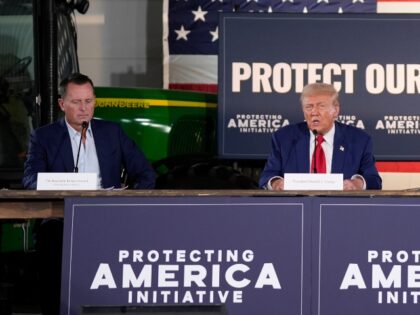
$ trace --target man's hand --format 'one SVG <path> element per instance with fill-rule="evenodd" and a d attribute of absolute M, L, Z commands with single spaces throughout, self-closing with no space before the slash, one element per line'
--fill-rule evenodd
<path fill-rule="evenodd" d="M 284 190 L 284 180 L 281 178 L 276 178 L 272 180 L 271 179 L 271 184 L 272 190 Z"/>
<path fill-rule="evenodd" d="M 344 180 L 343 185 L 344 190 L 363 190 L 364 183 L 362 179 L 356 177 L 354 178 L 349 180 L 349 179 Z"/>

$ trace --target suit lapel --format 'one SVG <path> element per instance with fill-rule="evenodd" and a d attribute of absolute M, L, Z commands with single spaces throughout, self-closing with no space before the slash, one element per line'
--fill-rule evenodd
<path fill-rule="evenodd" d="M 59 121 L 59 126 L 60 126 L 59 130 L 60 136 L 56 138 L 59 142 L 56 144 L 58 148 L 59 154 L 64 163 L 65 168 L 65 172 L 73 172 L 75 164 L 74 166 L 75 161 L 73 159 L 73 155 L 71 143 L 66 123 L 65 123 L 64 119 L 63 119 Z"/>
<path fill-rule="evenodd" d="M 348 144 L 345 139 L 344 133 L 343 126 L 337 123 L 336 122 L 335 127 L 334 143 L 332 163 L 332 168 L 331 172 L 334 173 L 343 173 L 346 157 L 347 152 L 349 149 Z"/>
<path fill-rule="evenodd" d="M 100 131 L 101 126 L 97 124 L 97 123 L 93 118 L 90 123 L 91 123 L 91 127 L 94 139 L 95 145 L 99 166 L 101 173 L 102 178 L 104 176 L 104 172 L 107 164 L 106 158 L 108 157 L 109 159 L 109 154 L 106 154 L 106 150 L 109 146 L 109 142 L 108 144 L 109 139 L 107 139 L 106 133 Z"/>
<path fill-rule="evenodd" d="M 306 173 L 310 172 L 309 159 L 309 131 L 305 122 L 303 126 L 303 124 L 299 125 L 299 134 L 297 137 L 296 148 L 297 170 L 298 173 Z"/>

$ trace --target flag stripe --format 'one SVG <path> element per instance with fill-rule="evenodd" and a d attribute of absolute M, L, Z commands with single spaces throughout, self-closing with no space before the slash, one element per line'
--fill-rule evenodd
<path fill-rule="evenodd" d="M 420 2 L 420 0 L 379 0 L 376 2 L 381 3 L 393 3 L 402 4 L 404 5 L 406 3 L 413 3 L 418 2 L 416 3 Z"/>
<path fill-rule="evenodd" d="M 170 55 L 169 60 L 170 67 L 169 68 L 169 83 L 189 83 L 212 84 L 217 84 L 217 55 Z"/>
<path fill-rule="evenodd" d="M 420 172 L 420 162 L 412 161 L 408 162 L 376 162 L 376 165 L 378 169 L 378 171 L 383 172 Z"/>
<path fill-rule="evenodd" d="M 420 13 L 420 3 L 419 1 L 411 2 L 412 1 L 406 2 L 395 2 L 397 1 L 390 2 L 387 1 L 383 2 L 378 2 L 377 7 L 377 12 L 380 13 Z"/>
<path fill-rule="evenodd" d="M 179 90 L 183 90 L 198 91 L 210 93 L 217 93 L 218 89 L 218 88 L 217 84 L 200 84 L 184 83 L 186 84 L 178 83 L 172 83 L 170 84 L 169 85 L 169 89 Z"/>
<path fill-rule="evenodd" d="M 163 35 L 163 85 L 164 90 L 169 88 L 169 67 L 170 65 L 169 60 L 169 44 L 168 40 L 169 28 L 169 23 L 168 18 L 169 20 L 168 10 L 169 4 L 169 0 L 164 0 L 163 5 L 163 27 L 162 31 Z"/>

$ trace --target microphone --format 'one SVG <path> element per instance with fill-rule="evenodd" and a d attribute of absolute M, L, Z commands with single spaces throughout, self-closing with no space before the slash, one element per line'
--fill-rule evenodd
<path fill-rule="evenodd" d="M 317 174 L 316 161 L 316 153 L 317 139 L 317 135 L 318 133 L 316 129 L 312 130 L 311 130 L 314 136 L 315 136 L 314 142 L 315 146 L 314 144 L 313 159 L 313 170 L 314 174 Z"/>
<path fill-rule="evenodd" d="M 78 173 L 78 166 L 79 158 L 81 147 L 81 146 L 83 135 L 84 130 L 87 129 L 88 125 L 88 122 L 84 121 L 82 123 L 81 137 L 80 138 L 78 149 L 76 163 L 74 169 L 74 173 Z"/>

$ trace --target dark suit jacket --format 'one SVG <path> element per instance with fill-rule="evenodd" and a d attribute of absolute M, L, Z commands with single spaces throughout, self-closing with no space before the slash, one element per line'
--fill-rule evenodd
<path fill-rule="evenodd" d="M 155 181 L 155 174 L 144 155 L 138 148 L 134 142 L 126 135 L 118 124 L 106 121 L 93 119 L 91 122 L 91 127 L 94 138 L 102 180 L 102 187 L 107 188 L 112 186 L 116 188 L 120 187 L 121 183 L 121 171 L 123 166 L 126 169 L 129 179 L 133 184 L 133 188 L 140 189 L 150 189 L 154 187 Z M 65 121 L 62 119 L 54 123 L 37 129 L 31 134 L 27 159 L 25 163 L 23 182 L 24 187 L 30 189 L 36 189 L 37 179 L 38 172 L 73 172 L 75 164 L 73 157 L 70 138 Z"/>
<path fill-rule="evenodd" d="M 334 143 L 331 173 L 343 173 L 344 179 L 350 179 L 353 175 L 358 174 L 364 177 L 367 189 L 382 189 L 382 181 L 376 168 L 371 137 L 361 129 L 336 122 L 335 127 Z M 286 126 L 278 130 L 273 134 L 272 141 L 272 150 L 268 158 L 264 169 L 261 174 L 259 183 L 261 188 L 265 188 L 269 179 L 275 176 L 279 176 L 283 177 L 285 173 L 309 173 L 310 169 L 309 156 L 309 141 L 310 137 L 309 130 L 306 123 L 302 122 L 297 124 Z"/>

